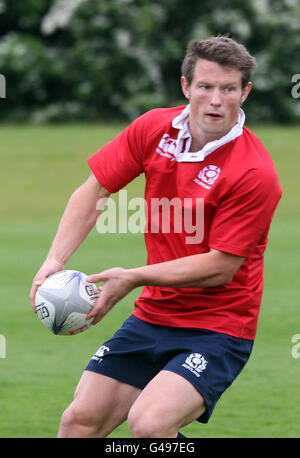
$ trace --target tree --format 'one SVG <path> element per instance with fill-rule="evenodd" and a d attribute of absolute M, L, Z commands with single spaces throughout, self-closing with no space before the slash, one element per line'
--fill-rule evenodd
<path fill-rule="evenodd" d="M 299 73 L 300 7 L 298 0 L 223 0 L 218 2 L 189 0 L 150 0 L 42 0 L 14 1 L 0 0 L 0 73 L 5 75 L 7 82 L 7 99 L 2 103 L 1 118 L 8 120 L 24 119 L 36 121 L 93 120 L 110 117 L 123 117 L 131 119 L 148 109 L 158 106 L 166 106 L 185 103 L 179 84 L 181 63 L 188 40 L 220 34 L 226 34 L 242 42 L 257 59 L 258 66 L 253 78 L 255 91 L 247 101 L 247 121 L 290 122 L 300 119 L 299 101 L 291 97 L 292 75 Z"/>

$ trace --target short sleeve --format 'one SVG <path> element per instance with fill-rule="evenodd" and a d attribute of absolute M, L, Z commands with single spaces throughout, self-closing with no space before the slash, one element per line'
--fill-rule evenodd
<path fill-rule="evenodd" d="M 217 207 L 213 221 L 210 229 L 209 240 L 209 247 L 240 256 L 249 257 L 257 245 L 266 237 L 277 205 L 281 196 L 281 190 L 278 178 L 275 171 L 257 169 L 252 169 L 247 172 L 227 195 L 226 194 Z"/>
<path fill-rule="evenodd" d="M 143 134 L 143 122 L 138 118 L 128 127 L 121 133 L 95 153 L 87 159 L 89 165 L 92 171 L 100 183 L 111 193 L 117 192 L 125 186 L 136 177 L 143 172 L 143 153 L 144 149 Z"/>

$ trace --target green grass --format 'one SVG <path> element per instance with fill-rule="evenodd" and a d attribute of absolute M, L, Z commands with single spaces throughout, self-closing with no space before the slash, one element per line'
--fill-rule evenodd
<path fill-rule="evenodd" d="M 71 193 L 90 173 L 85 159 L 121 130 L 123 126 L 97 125 L 73 125 L 56 127 L 1 126 L 0 167 L 1 206 L 0 211 L 0 295 L 1 299 L 0 332 L 6 339 L 6 359 L 0 359 L 0 437 L 55 437 L 62 412 L 71 400 L 75 386 L 91 355 L 120 325 L 133 309 L 133 302 L 140 290 L 134 291 L 114 308 L 99 325 L 82 334 L 70 338 L 53 336 L 41 324 L 30 308 L 28 297 L 32 279 L 45 257 L 62 212 Z M 281 128 L 276 126 L 253 128 L 273 155 L 281 181 L 284 193 L 271 229 L 265 263 L 265 288 L 257 338 L 251 358 L 240 376 L 222 397 L 208 425 L 202 425 L 195 422 L 182 430 L 189 437 L 299 437 L 300 399 L 300 360 L 291 357 L 292 336 L 300 332 L 298 279 L 300 252 L 299 198 L 298 189 L 300 177 L 299 127 Z M 94 229 L 66 267 L 92 273 L 117 265 L 128 267 L 144 264 L 146 258 L 142 234 L 100 235 Z M 141 177 L 129 186 L 130 195 L 143 195 L 143 180 Z M 110 437 L 130 437 L 128 427 L 125 422 Z"/>

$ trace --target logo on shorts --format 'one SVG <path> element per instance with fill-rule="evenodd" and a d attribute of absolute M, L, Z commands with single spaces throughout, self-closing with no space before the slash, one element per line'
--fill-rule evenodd
<path fill-rule="evenodd" d="M 109 347 L 102 345 L 95 354 L 92 358 L 92 360 L 94 360 L 100 363 L 102 360 L 104 356 L 105 352 L 109 352 L 110 351 Z"/>
<path fill-rule="evenodd" d="M 186 358 L 185 363 L 181 365 L 189 370 L 195 375 L 200 378 L 200 373 L 204 371 L 208 363 L 207 361 L 201 354 L 197 353 L 192 353 L 191 355 Z"/>
<path fill-rule="evenodd" d="M 214 165 L 210 165 L 205 167 L 199 172 L 197 178 L 193 180 L 198 184 L 207 189 L 210 189 L 211 187 L 219 177 L 221 170 L 220 168 Z"/>

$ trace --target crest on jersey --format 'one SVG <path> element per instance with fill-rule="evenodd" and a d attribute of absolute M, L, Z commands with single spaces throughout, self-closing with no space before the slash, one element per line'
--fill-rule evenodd
<path fill-rule="evenodd" d="M 198 184 L 207 189 L 210 189 L 211 187 L 216 181 L 219 177 L 221 170 L 220 168 L 214 165 L 209 165 L 205 167 L 198 173 L 197 177 L 194 181 Z"/>

